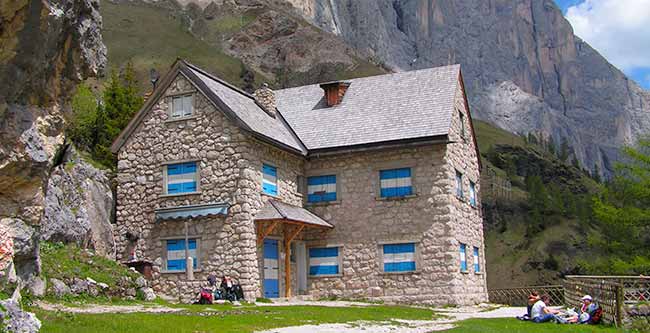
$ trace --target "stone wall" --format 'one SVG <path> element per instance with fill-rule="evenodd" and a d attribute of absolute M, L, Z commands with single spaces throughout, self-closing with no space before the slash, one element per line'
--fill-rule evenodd
<path fill-rule="evenodd" d="M 451 140 L 458 143 L 425 146 L 380 152 L 370 152 L 310 159 L 306 166 L 306 176 L 337 174 L 337 202 L 306 206 L 336 226 L 326 235 L 307 235 L 308 246 L 333 245 L 341 246 L 343 274 L 337 277 L 309 277 L 309 293 L 317 298 L 330 296 L 376 298 L 397 302 L 414 302 L 432 304 L 472 304 L 487 301 L 485 274 L 473 272 L 472 246 L 477 246 L 483 255 L 482 226 L 480 204 L 474 209 L 467 200 L 461 201 L 455 195 L 455 168 L 465 174 L 464 181 L 465 197 L 469 198 L 469 179 L 479 183 L 479 170 L 467 113 L 460 89 L 458 106 L 465 114 L 467 140 L 456 140 L 459 133 L 459 116 L 455 112 Z M 411 273 L 382 273 L 379 257 L 382 243 L 416 242 L 417 270 Z M 400 199 L 384 200 L 379 198 L 379 170 L 398 167 L 411 167 L 415 195 Z M 467 243 L 468 272 L 460 273 L 459 242 Z M 485 260 L 480 256 L 481 267 L 485 268 Z"/>
<path fill-rule="evenodd" d="M 449 196 L 451 219 L 451 234 L 454 238 L 449 254 L 453 257 L 459 258 L 459 251 L 460 243 L 467 244 L 467 261 L 468 271 L 463 273 L 456 269 L 453 292 L 458 299 L 467 302 L 475 303 L 487 301 L 486 266 L 484 245 L 482 215 L 480 197 L 480 170 L 476 147 L 472 138 L 470 117 L 463 93 L 459 82 L 459 87 L 457 91 L 455 100 L 456 110 L 453 115 L 449 137 L 451 143 L 447 145 L 447 150 L 445 155 L 446 167 L 452 190 Z M 463 174 L 462 181 L 464 196 L 461 200 L 456 196 L 455 183 L 455 175 L 456 169 Z M 470 181 L 475 182 L 477 207 L 471 207 L 469 200 Z M 473 262 L 473 247 L 479 247 L 479 261 L 481 272 L 475 272 Z M 461 135 L 461 118 L 458 112 L 462 112 L 463 116 L 465 135 Z M 459 262 L 457 258 L 454 262 Z"/>
<path fill-rule="evenodd" d="M 185 279 L 185 273 L 162 273 L 162 263 L 163 247 L 161 237 L 180 236 L 184 234 L 182 221 L 154 222 L 154 209 L 161 208 L 215 202 L 227 202 L 232 204 L 227 218 L 207 217 L 190 222 L 190 234 L 201 237 L 199 266 L 203 268 L 195 275 L 195 279 L 204 281 L 208 273 L 222 274 L 225 270 L 241 283 L 247 298 L 255 298 L 259 293 L 259 274 L 256 263 L 255 244 L 255 235 L 250 202 L 260 198 L 249 180 L 257 176 L 250 171 L 247 157 L 251 148 L 250 138 L 237 127 L 229 122 L 202 94 L 194 93 L 195 110 L 193 116 L 184 120 L 168 121 L 169 98 L 163 98 L 156 104 L 119 152 L 118 174 L 116 243 L 118 251 L 118 260 L 128 260 L 128 250 L 135 245 L 136 257 L 154 262 L 154 279 L 153 288 L 158 292 L 175 293 L 174 281 Z M 197 194 L 170 196 L 163 195 L 163 164 L 174 161 L 198 161 L 200 176 L 199 190 Z M 197 91 L 184 77 L 179 75 L 167 90 L 166 95 Z M 135 244 L 130 244 L 126 233 L 135 234 L 139 238 Z"/>
<path fill-rule="evenodd" d="M 196 281 L 206 281 L 208 274 L 224 275 L 228 274 L 241 283 L 247 300 L 260 296 L 261 281 L 256 248 L 256 231 L 253 218 L 270 196 L 262 195 L 262 164 L 267 163 L 278 167 L 278 200 L 300 205 L 302 198 L 298 192 L 297 181 L 303 167 L 303 158 L 257 141 L 233 124 L 180 74 L 166 91 L 166 96 L 194 92 L 195 111 L 192 117 L 181 120 L 168 121 L 169 98 L 162 98 L 152 109 L 119 152 L 117 201 L 118 199 L 116 238 L 118 260 L 126 261 L 129 257 L 129 251 L 134 247 L 138 259 L 151 260 L 154 264 L 154 291 L 176 295 L 196 284 L 186 280 L 185 273 L 171 273 L 163 271 L 164 238 L 184 237 L 184 221 L 169 221 L 155 222 L 155 209 L 187 205 L 222 202 L 231 203 L 228 217 L 204 217 L 188 221 L 190 237 L 199 239 L 199 267 L 194 277 Z M 198 161 L 200 177 L 199 193 L 171 196 L 163 194 L 163 164 L 176 161 Z M 134 244 L 127 239 L 127 233 L 139 236 Z"/>

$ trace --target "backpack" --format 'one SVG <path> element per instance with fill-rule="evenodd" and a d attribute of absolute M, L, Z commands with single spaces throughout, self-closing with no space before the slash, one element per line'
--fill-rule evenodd
<path fill-rule="evenodd" d="M 200 292 L 199 300 L 198 303 L 201 304 L 212 304 L 213 302 L 213 296 L 210 290 L 203 288 L 202 288 Z"/>
<path fill-rule="evenodd" d="M 602 309 L 598 304 L 594 303 L 591 303 L 587 309 L 587 311 L 590 315 L 589 324 L 596 324 L 600 323 L 602 315 Z"/>

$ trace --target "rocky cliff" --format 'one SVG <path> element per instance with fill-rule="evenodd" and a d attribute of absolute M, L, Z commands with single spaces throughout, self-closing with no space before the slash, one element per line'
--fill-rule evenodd
<path fill-rule="evenodd" d="M 461 64 L 474 115 L 515 133 L 537 132 L 554 138 L 556 143 L 566 137 L 584 167 L 591 169 L 596 165 L 607 173 L 611 173 L 613 161 L 619 159 L 619 147 L 632 143 L 650 130 L 650 95 L 610 64 L 586 43 L 574 35 L 570 25 L 552 0 L 376 0 L 288 0 L 300 14 L 325 30 L 340 36 L 350 44 L 387 64 L 395 70 L 409 70 L 456 63 Z"/>
<path fill-rule="evenodd" d="M 106 49 L 102 42 L 100 31 L 102 21 L 98 11 L 99 0 L 13 0 L 0 3 L 0 98 L 0 216 L 3 226 L 8 226 L 14 235 L 26 238 L 21 242 L 27 245 L 17 248 L 16 257 L 22 259 L 15 263 L 19 274 L 38 273 L 38 259 L 37 230 L 43 213 L 48 179 L 57 152 L 63 144 L 64 113 L 66 102 L 77 83 L 86 77 L 97 75 L 103 68 L 106 62 Z"/>

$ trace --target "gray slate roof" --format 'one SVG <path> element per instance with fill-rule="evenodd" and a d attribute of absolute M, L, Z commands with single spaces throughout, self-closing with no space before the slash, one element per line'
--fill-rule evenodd
<path fill-rule="evenodd" d="M 454 100 L 460 73 L 460 64 L 442 67 L 361 78 L 349 80 L 351 84 L 344 96 L 341 104 L 331 107 L 326 106 L 322 88 L 317 84 L 275 91 L 279 110 L 308 150 L 330 148 L 408 139 L 447 135 L 454 108 Z"/>
<path fill-rule="evenodd" d="M 329 223 L 302 207 L 291 205 L 275 200 L 269 199 L 259 213 L 255 216 L 255 220 L 287 220 L 299 222 L 320 227 L 333 228 L 333 226 Z"/>
<path fill-rule="evenodd" d="M 252 131 L 304 153 L 306 152 L 300 141 L 293 133 L 281 117 L 272 117 L 267 113 L 255 102 L 254 97 L 223 81 L 207 73 L 193 65 L 187 63 L 189 72 L 193 74 L 211 90 L 235 115 L 240 120 Z"/>

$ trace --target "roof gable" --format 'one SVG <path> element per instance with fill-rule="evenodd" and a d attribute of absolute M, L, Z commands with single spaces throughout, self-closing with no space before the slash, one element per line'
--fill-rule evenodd
<path fill-rule="evenodd" d="M 255 101 L 254 97 L 190 64 L 182 60 L 177 60 L 168 73 L 142 108 L 138 112 L 124 130 L 113 143 L 111 150 L 116 154 L 127 141 L 130 135 L 136 130 L 138 125 L 143 121 L 146 115 L 164 95 L 169 86 L 177 75 L 183 75 L 219 110 L 223 112 L 228 119 L 232 121 L 238 126 L 255 137 L 261 140 L 298 154 L 306 155 L 307 151 L 293 131 L 287 124 L 281 115 L 274 118 L 264 111 Z"/>

